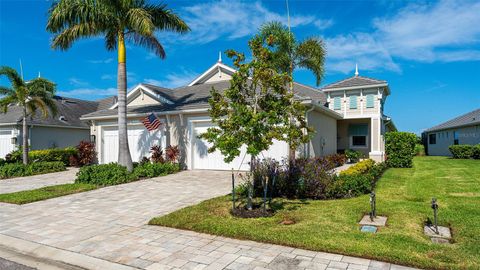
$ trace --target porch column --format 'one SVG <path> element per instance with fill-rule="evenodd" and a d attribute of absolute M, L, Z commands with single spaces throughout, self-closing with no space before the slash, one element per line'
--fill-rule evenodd
<path fill-rule="evenodd" d="M 371 128 L 371 137 L 370 139 L 371 151 L 369 154 L 370 158 L 378 162 L 380 162 L 384 161 L 385 156 L 381 146 L 382 145 L 381 140 L 382 139 L 381 132 L 381 119 L 378 117 L 372 117 L 370 126 Z"/>

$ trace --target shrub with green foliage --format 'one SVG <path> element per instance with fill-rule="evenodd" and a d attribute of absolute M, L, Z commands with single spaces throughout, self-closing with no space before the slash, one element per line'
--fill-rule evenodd
<path fill-rule="evenodd" d="M 179 164 L 167 163 L 143 163 L 136 166 L 132 172 L 128 172 L 127 168 L 116 163 L 108 163 L 110 164 L 93 165 L 81 167 L 77 174 L 76 183 L 87 183 L 102 186 L 116 185 L 130 182 L 138 180 L 142 178 L 148 178 L 166 175 L 177 172 L 180 170 Z"/>
<path fill-rule="evenodd" d="M 465 144 L 463 145 L 451 145 L 449 146 L 449 150 L 452 154 L 452 157 L 456 159 L 469 159 L 473 157 L 474 151 L 474 147 L 473 145 L 469 145 Z"/>
<path fill-rule="evenodd" d="M 413 166 L 413 158 L 415 154 L 415 145 L 417 141 L 417 138 L 415 134 L 407 132 L 387 132 L 385 135 L 385 143 L 386 155 L 387 157 L 386 162 L 389 167 L 402 168 L 408 168 Z"/>
<path fill-rule="evenodd" d="M 167 175 L 170 174 L 177 172 L 181 169 L 180 168 L 179 164 L 175 163 L 140 163 L 139 165 L 134 168 L 133 173 L 137 178 L 148 178 Z"/>
<path fill-rule="evenodd" d="M 375 164 L 375 162 L 371 159 L 367 159 L 359 162 L 345 170 L 341 172 L 340 171 L 340 175 L 345 175 L 362 174 L 367 172 L 371 170 L 371 169 Z"/>
<path fill-rule="evenodd" d="M 11 163 L 0 166 L 0 178 L 3 179 L 15 177 L 29 176 L 33 175 L 42 174 L 61 171 L 65 171 L 65 163 L 56 161 L 58 162 L 36 162 L 25 165 L 21 163 Z"/>
<path fill-rule="evenodd" d="M 348 148 L 345 152 L 345 155 L 348 160 L 352 163 L 358 162 L 362 154 L 361 152 L 349 149 Z"/>
<path fill-rule="evenodd" d="M 425 148 L 423 144 L 418 144 L 418 142 L 415 146 L 414 151 L 416 156 L 425 156 Z"/>
<path fill-rule="evenodd" d="M 69 161 L 70 157 L 77 154 L 77 150 L 73 147 L 69 147 L 65 148 L 55 148 L 39 150 L 35 150 L 29 151 L 29 162 L 53 162 L 58 161 L 62 162 L 67 166 L 69 165 Z M 16 163 L 22 161 L 22 150 L 18 149 L 13 151 L 6 156 L 6 161 L 9 163 Z"/>
<path fill-rule="evenodd" d="M 473 147 L 472 158 L 476 159 L 480 159 L 480 144 L 478 144 Z"/>

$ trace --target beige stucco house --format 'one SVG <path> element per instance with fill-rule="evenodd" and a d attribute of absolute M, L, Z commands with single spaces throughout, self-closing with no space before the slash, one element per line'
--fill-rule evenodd
<path fill-rule="evenodd" d="M 427 155 L 442 156 L 451 156 L 451 152 L 449 150 L 449 145 L 468 144 L 473 145 L 480 144 L 480 108 L 435 126 L 424 131 L 422 135 L 426 149 Z"/>
<path fill-rule="evenodd" d="M 225 163 L 222 156 L 219 152 L 208 153 L 209 143 L 197 137 L 213 125 L 208 114 L 210 93 L 213 86 L 216 90 L 228 89 L 234 69 L 219 61 L 188 85 L 173 89 L 147 84 L 139 84 L 127 94 L 127 108 L 129 145 L 133 161 L 139 161 L 143 156 L 148 156 L 150 147 L 154 145 L 179 145 L 183 163 L 187 169 L 207 169 L 218 170 L 241 169 L 246 170 L 250 159 L 243 148 L 241 155 L 229 164 Z M 386 131 L 395 128 L 390 119 L 383 115 L 383 107 L 390 92 L 386 82 L 362 77 L 358 75 L 327 86 L 321 90 L 294 82 L 295 96 L 308 107 L 307 116 L 308 124 L 314 128 L 315 133 L 311 141 L 298 149 L 299 155 L 312 157 L 332 154 L 349 149 L 359 150 L 379 162 L 385 158 L 383 136 Z M 81 119 L 89 123 L 91 133 L 95 138 L 100 163 L 116 162 L 118 157 L 117 104 L 109 108 L 84 115 Z M 277 140 L 262 156 L 282 160 L 288 156 L 288 144 Z M 153 112 L 164 124 L 156 131 L 150 132 L 142 125 L 141 119 Z"/>

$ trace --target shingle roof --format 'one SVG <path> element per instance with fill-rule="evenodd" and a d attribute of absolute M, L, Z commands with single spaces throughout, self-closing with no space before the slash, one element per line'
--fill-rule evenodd
<path fill-rule="evenodd" d="M 28 117 L 27 123 L 35 125 L 49 125 L 71 127 L 89 128 L 87 124 L 79 119 L 81 115 L 95 111 L 99 108 L 99 103 L 95 101 L 89 101 L 77 99 L 54 96 L 54 99 L 57 106 L 57 114 L 54 116 L 50 115 L 46 118 L 43 118 L 42 112 L 38 111 L 33 117 Z M 7 113 L 0 113 L 0 123 L 10 123 L 14 124 L 22 122 L 22 108 L 18 106 L 9 106 Z M 59 120 L 62 115 L 64 120 Z"/>
<path fill-rule="evenodd" d="M 140 113 L 146 113 L 154 111 L 158 112 L 163 111 L 168 111 L 192 109 L 203 108 L 208 108 L 208 101 L 211 96 L 210 92 L 213 86 L 218 91 L 223 91 L 229 88 L 230 84 L 230 81 L 217 81 L 219 82 L 199 84 L 191 86 L 186 86 L 173 89 L 169 89 L 151 85 L 144 84 L 146 87 L 159 93 L 164 97 L 173 102 L 173 104 L 165 104 L 138 106 L 133 107 L 133 106 L 127 108 L 127 113 L 131 114 Z M 297 96 L 305 98 L 310 98 L 322 105 L 326 103 L 326 98 L 324 93 L 319 90 L 298 83 L 294 83 L 294 91 Z M 105 109 L 82 116 L 86 118 L 102 116 L 111 116 L 117 114 L 117 110 Z"/>
<path fill-rule="evenodd" d="M 427 132 L 441 130 L 459 127 L 474 125 L 480 125 L 480 108 L 475 110 L 455 118 L 435 126 L 424 131 Z"/>
<path fill-rule="evenodd" d="M 387 84 L 387 82 L 383 80 L 380 80 L 362 76 L 354 76 L 331 84 L 330 84 L 323 87 L 322 90 L 331 90 L 344 88 L 357 87 L 382 84 Z"/>

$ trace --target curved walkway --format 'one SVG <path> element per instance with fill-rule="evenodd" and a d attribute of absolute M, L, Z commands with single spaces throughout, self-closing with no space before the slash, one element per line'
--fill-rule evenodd
<path fill-rule="evenodd" d="M 145 225 L 153 217 L 165 214 L 212 197 L 227 194 L 230 190 L 230 174 L 226 172 L 200 171 L 185 171 L 177 174 L 115 186 L 90 191 L 19 206 L 15 205 L 0 204 L 0 243 L 20 251 L 81 266 L 88 269 L 255 269 L 381 269 L 390 270 L 407 268 L 386 263 L 334 254 L 310 251 L 275 245 L 239 240 L 163 227 Z"/>
<path fill-rule="evenodd" d="M 19 191 L 35 189 L 47 186 L 49 186 L 70 183 L 74 182 L 76 178 L 76 174 L 79 169 L 77 168 L 66 168 L 68 169 L 65 171 L 45 174 L 22 177 L 0 180 L 0 194 L 6 193 L 10 193 Z"/>

